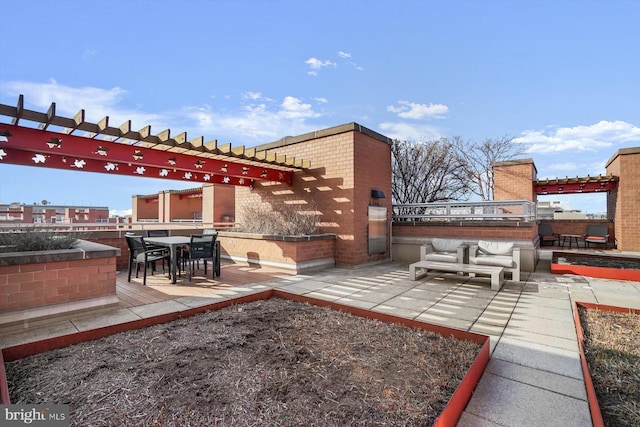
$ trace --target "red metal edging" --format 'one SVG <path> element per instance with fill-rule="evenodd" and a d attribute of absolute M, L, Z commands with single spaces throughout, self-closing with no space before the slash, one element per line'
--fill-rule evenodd
<path fill-rule="evenodd" d="M 583 302 L 574 302 L 573 312 L 578 341 L 580 358 L 589 407 L 593 425 L 595 427 L 605 427 L 597 398 L 584 350 L 584 331 L 581 324 L 578 308 L 582 308 L 620 313 L 631 313 L 640 314 L 640 310 L 622 307 L 613 306 Z"/>
<path fill-rule="evenodd" d="M 6 405 L 10 404 L 10 398 L 9 394 L 5 368 L 4 360 L 2 351 L 0 351 L 0 403 Z"/>
<path fill-rule="evenodd" d="M 597 278 L 602 278 L 633 281 L 640 281 L 640 270 L 636 270 L 588 266 L 561 264 L 551 263 L 551 272 L 555 274 L 571 274 Z"/>
<path fill-rule="evenodd" d="M 317 306 L 326 307 L 339 311 L 344 311 L 357 316 L 429 331 L 442 335 L 464 340 L 469 340 L 483 345 L 469 370 L 445 407 L 434 423 L 434 427 L 454 426 L 460 418 L 470 399 L 490 358 L 490 340 L 488 336 L 385 314 L 339 304 L 332 302 L 289 293 L 281 290 L 270 289 L 253 294 L 181 311 L 80 332 L 4 348 L 0 352 L 0 396 L 3 404 L 10 404 L 4 361 L 11 361 L 43 352 L 101 338 L 118 333 L 146 327 L 196 315 L 207 311 L 216 310 L 232 305 L 246 303 L 276 297 L 301 302 L 306 302 Z"/>

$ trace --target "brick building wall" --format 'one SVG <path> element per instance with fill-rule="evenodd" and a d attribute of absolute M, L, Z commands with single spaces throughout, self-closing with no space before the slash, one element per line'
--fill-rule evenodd
<path fill-rule="evenodd" d="M 533 184 L 537 177 L 537 170 L 532 159 L 521 159 L 501 162 L 497 162 L 493 165 L 494 181 L 494 200 L 527 200 L 537 202 L 537 198 Z"/>
<path fill-rule="evenodd" d="M 233 222 L 235 219 L 235 188 L 231 186 L 215 186 L 213 208 L 213 222 L 217 223 L 222 222 Z"/>
<path fill-rule="evenodd" d="M 132 222 L 138 222 L 142 220 L 158 220 L 159 216 L 159 197 L 154 195 L 155 196 L 132 196 Z"/>
<path fill-rule="evenodd" d="M 608 206 L 613 205 L 614 224 L 617 248 L 624 251 L 640 251 L 640 147 L 621 149 L 607 162 L 606 169 L 607 175 L 614 175 L 619 177 L 617 191 L 611 192 L 608 197 Z"/>
<path fill-rule="evenodd" d="M 165 202 L 169 203 L 168 209 L 169 211 L 168 218 L 165 219 L 166 222 L 176 220 L 188 220 L 199 219 L 202 212 L 202 193 L 200 189 L 196 191 L 188 192 L 168 192 Z"/>
<path fill-rule="evenodd" d="M 311 161 L 310 169 L 294 173 L 292 187 L 281 183 L 257 182 L 252 190 L 242 187 L 236 188 L 236 221 L 242 223 L 251 219 L 244 216 L 243 208 L 250 204 L 265 203 L 275 210 L 284 204 L 295 204 L 303 211 L 311 211 L 319 214 L 320 233 L 332 233 L 337 235 L 335 259 L 338 264 L 356 265 L 389 257 L 389 244 L 385 254 L 368 255 L 367 242 L 368 205 L 371 201 L 371 189 L 382 190 L 387 197 L 382 200 L 387 209 L 390 221 L 391 185 L 391 159 L 390 140 L 355 123 L 344 125 L 296 137 L 289 137 L 277 142 L 258 147 L 257 150 L 266 150 Z"/>

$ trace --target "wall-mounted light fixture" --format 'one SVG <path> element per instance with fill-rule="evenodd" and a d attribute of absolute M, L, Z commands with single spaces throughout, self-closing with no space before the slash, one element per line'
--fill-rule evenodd
<path fill-rule="evenodd" d="M 377 199 L 381 199 L 385 198 L 385 196 L 382 190 L 372 189 L 371 192 L 371 198 Z"/>

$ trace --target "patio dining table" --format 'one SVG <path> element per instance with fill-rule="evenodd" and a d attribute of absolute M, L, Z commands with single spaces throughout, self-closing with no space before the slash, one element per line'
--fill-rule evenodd
<path fill-rule="evenodd" d="M 145 237 L 145 242 L 158 246 L 165 247 L 170 250 L 171 274 L 171 281 L 173 285 L 177 283 L 178 260 L 177 253 L 179 248 L 190 244 L 191 240 L 190 236 L 169 236 L 167 237 Z M 220 243 L 217 239 L 215 242 L 215 256 L 213 268 L 216 276 L 220 276 Z"/>
<path fill-rule="evenodd" d="M 190 237 L 186 236 L 169 236 L 167 237 L 147 237 L 143 240 L 147 243 L 167 248 L 170 250 L 171 276 L 172 284 L 176 284 L 177 280 L 177 275 L 178 261 L 177 256 L 178 248 L 184 246 L 189 245 L 190 241 Z"/>

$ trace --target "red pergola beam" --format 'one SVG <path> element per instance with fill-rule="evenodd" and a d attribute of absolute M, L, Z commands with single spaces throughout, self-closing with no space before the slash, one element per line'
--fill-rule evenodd
<path fill-rule="evenodd" d="M 0 124 L 0 148 L 7 153 L 0 158 L 1 162 L 34 166 L 35 161 L 25 162 L 24 157 L 16 152 L 31 153 L 31 157 L 38 155 L 55 160 L 35 164 L 40 166 L 69 169 L 76 160 L 84 160 L 89 167 L 85 167 L 81 170 L 108 173 L 115 172 L 104 168 L 109 164 L 120 165 L 119 173 L 124 175 L 141 176 L 139 167 L 144 167 L 146 172 L 142 176 L 170 179 L 187 179 L 202 182 L 216 182 L 204 177 L 214 177 L 226 184 L 245 185 L 237 182 L 250 182 L 254 180 L 273 181 L 292 184 L 292 172 L 273 168 L 265 165 L 247 164 L 224 159 L 217 159 L 143 147 L 129 144 L 120 143 L 6 124 Z M 22 159 L 15 162 L 11 159 L 10 152 Z M 181 178 L 181 176 L 197 176 L 201 178 Z"/>
<path fill-rule="evenodd" d="M 10 148 L 5 148 L 0 142 L 0 164 L 13 164 L 17 165 L 80 171 L 152 178 L 186 181 L 198 183 L 224 184 L 242 186 L 253 186 L 253 180 L 249 179 L 210 174 L 203 172 L 195 172 L 148 166 L 142 166 L 130 163 L 118 163 L 101 160 L 83 159 L 79 157 L 54 154 L 44 154 Z"/>
<path fill-rule="evenodd" d="M 567 194 L 582 193 L 603 192 L 613 190 L 616 188 L 618 182 L 609 180 L 603 181 L 572 182 L 570 183 L 541 183 L 535 184 L 534 189 L 535 193 L 539 195 L 552 194 Z"/>

